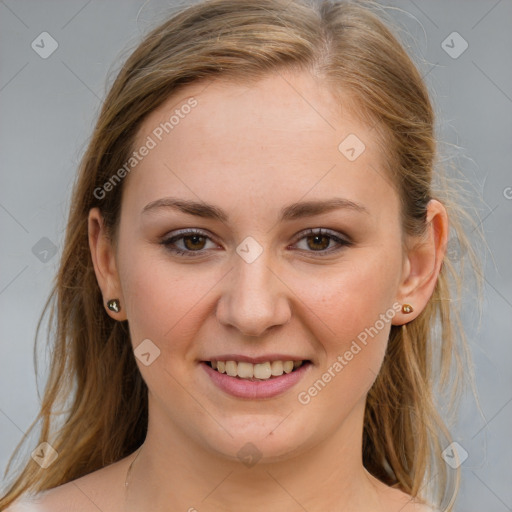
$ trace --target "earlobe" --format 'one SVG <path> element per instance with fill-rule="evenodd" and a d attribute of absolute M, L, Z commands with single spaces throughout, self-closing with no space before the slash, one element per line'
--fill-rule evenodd
<path fill-rule="evenodd" d="M 410 241 L 410 246 L 407 251 L 402 278 L 398 291 L 397 300 L 404 305 L 401 311 L 394 317 L 393 325 L 401 325 L 407 323 L 417 317 L 426 306 L 434 291 L 439 275 L 446 250 L 448 231 L 448 219 L 445 207 L 438 200 L 431 200 L 428 205 L 426 223 L 426 236 Z M 404 311 L 406 305 L 411 306 L 412 312 L 408 308 Z"/>
<path fill-rule="evenodd" d="M 88 233 L 90 250 L 97 281 L 102 293 L 104 306 L 108 314 L 117 321 L 126 320 L 126 316 L 124 310 L 121 305 L 124 301 L 122 297 L 120 282 L 116 263 L 114 247 L 105 227 L 101 213 L 97 207 L 90 210 L 88 220 Z M 115 308 L 113 305 L 115 300 Z"/>

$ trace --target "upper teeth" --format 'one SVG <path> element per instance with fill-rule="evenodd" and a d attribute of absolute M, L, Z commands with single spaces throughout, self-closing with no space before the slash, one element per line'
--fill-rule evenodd
<path fill-rule="evenodd" d="M 212 368 L 215 369 L 221 373 L 228 373 L 226 374 L 233 377 L 248 378 L 253 378 L 266 380 L 274 376 L 280 376 L 284 373 L 288 373 L 292 372 L 294 368 L 297 368 L 302 365 L 303 361 L 291 361 L 276 361 L 253 364 L 248 362 L 224 361 L 211 361 Z"/>

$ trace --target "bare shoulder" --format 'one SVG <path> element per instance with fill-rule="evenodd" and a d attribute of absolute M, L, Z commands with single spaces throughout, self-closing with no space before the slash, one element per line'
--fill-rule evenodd
<path fill-rule="evenodd" d="M 13 503 L 5 512 L 98 512 L 98 510 L 107 510 L 111 512 L 117 512 L 122 510 L 124 487 L 124 476 L 133 454 L 124 459 L 79 478 L 49 490 L 44 491 L 35 495 L 26 496 Z"/>

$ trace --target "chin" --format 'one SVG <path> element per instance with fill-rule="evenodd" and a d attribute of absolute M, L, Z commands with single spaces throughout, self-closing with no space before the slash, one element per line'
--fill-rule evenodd
<path fill-rule="evenodd" d="M 204 439 L 209 449 L 218 455 L 228 459 L 245 463 L 247 458 L 249 467 L 257 459 L 259 463 L 273 463 L 289 459 L 295 456 L 301 451 L 315 444 L 312 432 L 300 425 L 295 424 L 285 416 L 253 415 L 245 416 L 223 424 L 228 432 L 223 431 L 216 439 Z M 231 433 L 233 437 L 226 433 Z"/>

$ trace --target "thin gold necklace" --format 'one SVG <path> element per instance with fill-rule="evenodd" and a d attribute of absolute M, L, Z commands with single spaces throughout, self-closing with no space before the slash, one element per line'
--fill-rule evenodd
<path fill-rule="evenodd" d="M 138 450 L 137 449 L 137 454 L 128 467 L 128 469 L 126 472 L 126 477 L 124 481 L 124 496 L 125 510 L 126 508 L 126 501 L 128 498 L 128 479 L 130 478 L 130 474 L 132 470 L 133 464 L 137 459 L 138 455 L 139 456 L 143 446 L 145 446 L 143 442 Z"/>

